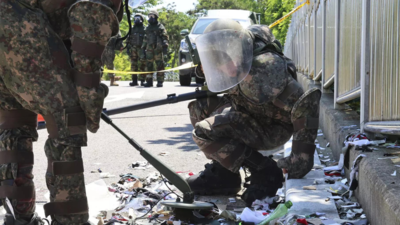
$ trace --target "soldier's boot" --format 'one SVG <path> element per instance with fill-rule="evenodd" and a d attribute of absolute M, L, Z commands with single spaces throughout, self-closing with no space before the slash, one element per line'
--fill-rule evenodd
<path fill-rule="evenodd" d="M 248 178 L 246 178 L 246 182 L 250 180 L 250 184 L 245 183 L 246 190 L 241 197 L 245 201 L 247 206 L 250 207 L 255 200 L 259 199 L 263 199 L 267 197 L 272 197 L 276 195 L 277 190 L 283 186 L 284 179 L 282 171 L 277 165 L 277 163 L 272 158 L 268 157 L 264 157 L 262 154 L 255 150 L 246 150 L 246 158 L 243 164 L 243 166 L 248 168 L 252 175 Z"/>
<path fill-rule="evenodd" d="M 137 86 L 138 84 L 137 80 L 138 82 L 138 78 L 137 75 L 132 75 L 132 82 L 129 83 L 130 86 Z"/>
<path fill-rule="evenodd" d="M 110 86 L 119 86 L 119 84 L 115 82 L 115 77 L 110 77 Z"/>
<path fill-rule="evenodd" d="M 115 81 L 117 81 L 121 80 L 121 77 L 119 76 L 115 76 Z"/>
<path fill-rule="evenodd" d="M 214 161 L 205 165 L 205 170 L 199 173 L 188 178 L 187 181 L 190 187 L 194 194 L 201 195 L 233 195 L 237 193 L 241 190 L 241 177 L 239 173 L 234 173 L 227 169 L 217 162 Z"/>
<path fill-rule="evenodd" d="M 4 220 L 4 224 L 2 225 L 43 225 L 46 223 L 43 221 L 46 221 L 48 225 L 49 225 L 49 221 L 47 219 L 43 219 L 41 218 L 35 213 L 32 217 L 30 221 L 26 221 L 19 219 L 16 220 L 12 214 L 6 214 Z"/>
<path fill-rule="evenodd" d="M 158 81 L 157 83 L 157 87 L 163 87 L 163 81 Z"/>
<path fill-rule="evenodd" d="M 145 86 L 145 81 L 144 80 L 140 80 L 140 86 Z"/>
<path fill-rule="evenodd" d="M 146 78 L 146 83 L 145 83 L 144 87 L 153 87 L 153 78 L 148 78 L 147 80 Z"/>

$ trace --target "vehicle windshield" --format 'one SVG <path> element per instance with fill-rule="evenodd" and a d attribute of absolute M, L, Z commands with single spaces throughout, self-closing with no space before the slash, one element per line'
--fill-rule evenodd
<path fill-rule="evenodd" d="M 205 19 L 199 19 L 196 24 L 192 31 L 192 34 L 203 34 L 204 31 L 207 26 L 214 21 L 218 19 L 216 18 L 209 19 L 203 18 Z M 232 19 L 236 21 L 237 21 L 241 24 L 243 28 L 246 28 L 251 25 L 249 21 L 248 20 Z"/>

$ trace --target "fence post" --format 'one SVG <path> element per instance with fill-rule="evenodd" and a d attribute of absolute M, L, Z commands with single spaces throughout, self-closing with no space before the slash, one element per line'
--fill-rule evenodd
<path fill-rule="evenodd" d="M 314 5 L 313 9 L 314 19 L 314 52 L 313 51 L 314 57 L 313 56 L 314 60 L 313 65 L 314 74 L 313 79 L 317 76 L 318 72 L 316 70 L 316 65 L 317 49 L 316 45 L 317 47 L 317 12 L 316 8 L 318 0 L 314 0 Z M 317 81 L 313 82 L 316 83 Z"/>
<path fill-rule="evenodd" d="M 360 126 L 361 132 L 364 132 L 364 126 L 369 120 L 369 106 L 370 84 L 370 0 L 364 0 L 362 5 L 362 9 L 361 44 L 361 52 L 360 69 L 361 87 L 360 110 Z"/>
<path fill-rule="evenodd" d="M 328 0 L 322 0 L 322 70 L 321 85 L 321 89 L 322 93 L 325 93 L 326 91 L 324 87 L 325 76 L 326 76 L 325 72 L 326 48 L 326 1 Z"/>
<path fill-rule="evenodd" d="M 335 56 L 334 61 L 335 59 L 334 72 L 334 108 L 336 109 L 340 109 L 341 107 L 340 105 L 336 103 L 337 101 L 338 96 L 339 80 L 339 64 L 340 36 L 340 8 L 341 0 L 336 0 L 335 11 Z"/>

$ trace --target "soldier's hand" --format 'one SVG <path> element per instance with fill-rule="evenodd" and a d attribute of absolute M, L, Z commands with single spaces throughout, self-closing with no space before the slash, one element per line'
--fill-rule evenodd
<path fill-rule="evenodd" d="M 282 159 L 278 160 L 277 164 L 279 168 L 282 168 L 284 174 L 288 173 L 288 178 L 291 179 L 299 179 L 303 177 L 313 168 L 314 162 L 314 157 L 313 153 L 312 155 L 304 153 L 295 154 L 292 152 L 290 156 Z"/>

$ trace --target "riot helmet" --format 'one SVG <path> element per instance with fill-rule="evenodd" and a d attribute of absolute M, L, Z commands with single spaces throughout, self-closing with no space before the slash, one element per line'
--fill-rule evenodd
<path fill-rule="evenodd" d="M 235 86 L 245 79 L 249 72 L 252 64 L 253 56 L 253 39 L 250 33 L 246 30 L 236 21 L 229 19 L 218 19 L 207 26 L 203 34 L 196 39 L 196 44 L 204 73 L 206 78 L 209 90 L 213 92 L 220 92 L 231 88 Z"/>

